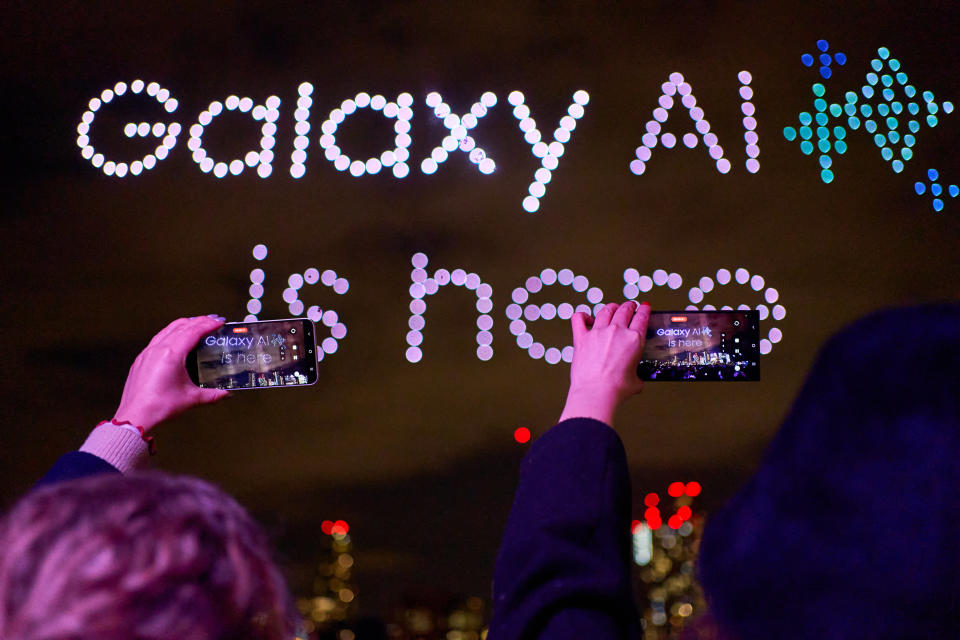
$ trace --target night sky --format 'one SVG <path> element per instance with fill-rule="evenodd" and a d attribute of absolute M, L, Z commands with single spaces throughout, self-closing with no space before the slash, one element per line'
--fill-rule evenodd
<path fill-rule="evenodd" d="M 762 336 L 776 325 L 784 337 L 762 361 L 762 382 L 745 385 L 652 383 L 624 409 L 618 425 L 632 467 L 637 518 L 647 491 L 664 493 L 670 480 L 700 480 L 704 510 L 720 504 L 750 474 L 826 336 L 877 307 L 958 297 L 960 199 L 947 196 L 940 213 L 913 186 L 936 167 L 942 187 L 960 182 L 958 115 L 939 112 L 935 129 L 923 122 L 903 172 L 894 172 L 869 133 L 847 130 L 848 152 L 833 155 L 833 182 L 823 183 L 817 151 L 807 157 L 782 131 L 814 108 L 813 82 L 824 82 L 827 101 L 844 104 L 846 91 L 859 92 L 879 47 L 888 47 L 919 92 L 933 91 L 936 102 L 960 100 L 957 46 L 960 6 L 951 2 L 697 2 L 679 3 L 391 2 L 126 4 L 87 2 L 8 2 L 2 11 L 3 249 L 1 253 L 4 414 L 0 431 L 0 508 L 7 508 L 65 451 L 78 447 L 93 424 L 114 414 L 128 366 L 154 333 L 175 317 L 215 313 L 243 320 L 252 268 L 266 271 L 263 319 L 291 316 L 281 296 L 289 274 L 331 269 L 350 281 L 345 296 L 318 285 L 300 291 L 305 304 L 335 309 L 349 333 L 322 363 L 316 387 L 239 393 L 218 406 L 199 409 L 157 429 L 160 468 L 215 481 L 249 507 L 272 534 L 295 593 L 305 593 L 321 548 L 320 521 L 344 518 L 352 528 L 361 611 L 380 614 L 407 594 L 488 595 L 494 558 L 524 451 L 512 434 L 521 425 L 540 435 L 560 414 L 569 370 L 530 358 L 507 328 L 511 292 L 544 269 L 570 269 L 604 291 L 604 301 L 622 300 L 626 268 L 650 276 L 657 268 L 682 275 L 682 286 L 640 294 L 657 309 L 683 309 L 700 278 L 744 266 L 777 290 L 787 317 L 761 323 Z M 357 178 L 335 169 L 318 142 L 326 115 L 360 92 L 414 96 L 408 178 L 395 179 L 389 170 Z M 188 130 L 209 103 L 232 95 L 281 99 L 272 176 L 262 180 L 252 169 L 221 179 L 202 172 L 187 148 Z M 100 108 L 88 136 L 107 157 L 128 162 L 151 151 L 157 139 L 123 137 L 124 122 L 180 122 L 183 130 L 168 158 L 136 177 L 108 177 L 81 156 L 76 130 L 89 101 L 107 88 L 137 79 L 160 82 L 179 102 L 174 114 L 126 95 Z M 655 148 L 642 176 L 629 171 L 665 81 L 682 72 L 732 168 L 722 176 L 704 145 Z M 452 285 L 427 298 L 422 362 L 406 362 L 412 255 L 428 255 L 429 268 L 472 271 L 493 288 L 493 358 L 477 359 L 475 294 Z M 591 95 L 534 215 L 521 206 L 539 163 L 524 138 L 507 96 L 519 89 L 547 142 L 578 89 Z M 471 133 L 497 166 L 486 176 L 458 150 L 430 176 L 419 167 L 448 131 L 424 101 L 433 90 L 461 115 L 488 90 L 499 99 Z M 351 157 L 365 159 L 393 147 L 392 120 L 365 108 L 339 126 L 336 144 Z M 260 124 L 235 111 L 214 120 L 203 140 L 209 155 L 230 160 L 259 147 Z M 305 80 L 314 85 L 305 176 L 291 178 L 297 88 Z M 752 73 L 761 170 L 747 172 L 738 72 Z M 821 38 L 847 57 L 827 81 L 800 60 Z M 760 305 L 763 291 L 730 284 L 707 293 L 703 305 Z M 568 324 L 558 320 L 527 322 L 528 330 L 547 347 L 569 345 Z M 531 297 L 531 302 L 584 303 L 584 293 L 554 285 Z M 662 128 L 680 138 L 695 125 L 678 101 Z M 270 249 L 261 263 L 251 253 L 260 242 Z M 908 134 L 905 111 L 897 131 Z"/>

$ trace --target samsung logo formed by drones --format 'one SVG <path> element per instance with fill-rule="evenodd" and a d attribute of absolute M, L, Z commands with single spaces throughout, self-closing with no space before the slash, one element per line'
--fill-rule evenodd
<path fill-rule="evenodd" d="M 445 135 L 426 158 L 411 159 L 411 121 L 415 106 L 415 97 L 404 91 L 391 100 L 381 95 L 360 92 L 331 109 L 317 130 L 311 123 L 314 87 L 310 82 L 300 83 L 292 110 L 295 135 L 289 154 L 288 174 L 296 180 L 305 176 L 307 155 L 317 143 L 324 159 L 339 171 L 354 178 L 389 171 L 395 179 L 404 179 L 416 168 L 423 174 L 434 174 L 451 156 L 462 152 L 482 175 L 495 174 L 498 162 L 483 148 L 482 120 L 501 100 L 491 91 L 483 92 L 469 109 L 457 114 L 438 91 L 427 93 L 422 103 L 445 127 Z M 77 126 L 77 143 L 83 157 L 107 175 L 119 178 L 138 176 L 169 157 L 185 127 L 189 137 L 186 146 L 201 171 L 222 179 L 252 170 L 263 179 L 274 175 L 277 124 L 281 111 L 281 98 L 273 94 L 258 104 L 252 98 L 233 95 L 212 101 L 189 126 L 144 114 L 142 122 L 126 122 L 123 133 L 129 138 L 154 138 L 159 142 L 153 151 L 138 159 L 120 159 L 94 147 L 90 141 L 97 114 L 117 101 L 133 95 L 145 95 L 157 101 L 159 112 L 172 115 L 178 113 L 179 101 L 166 87 L 139 79 L 128 83 L 120 81 L 91 98 Z M 681 144 L 690 149 L 702 144 L 720 173 L 729 173 L 732 165 L 695 98 L 692 87 L 680 73 L 673 73 L 661 87 L 661 93 L 628 170 L 640 176 L 658 144 L 668 149 Z M 581 89 L 573 92 L 566 112 L 552 128 L 538 123 L 522 91 L 511 91 L 506 99 L 518 123 L 519 131 L 538 165 L 521 203 L 525 212 L 536 212 L 577 125 L 586 112 L 591 96 Z M 378 157 L 357 158 L 337 143 L 337 128 L 351 115 L 368 108 L 393 122 L 394 139 Z M 260 129 L 259 146 L 235 158 L 214 158 L 204 144 L 204 132 L 216 123 L 217 117 L 229 110 L 248 115 Z M 737 75 L 745 135 L 745 168 L 752 173 L 759 171 L 759 144 L 750 72 L 742 71 Z M 671 113 L 684 111 L 683 123 L 690 132 L 677 136 L 662 129 Z"/>

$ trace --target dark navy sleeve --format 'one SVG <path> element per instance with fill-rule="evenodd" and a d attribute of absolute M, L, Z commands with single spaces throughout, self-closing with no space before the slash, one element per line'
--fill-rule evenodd
<path fill-rule="evenodd" d="M 572 639 L 641 638 L 630 578 L 631 556 L 630 522 L 631 488 L 625 453 L 619 437 L 611 427 L 594 419 L 578 418 L 560 422 L 534 443 L 522 462 L 519 483 L 496 563 L 493 582 L 494 610 L 489 633 L 490 640 L 546 638 L 553 640 Z"/>
<path fill-rule="evenodd" d="M 79 451 L 72 451 L 60 457 L 53 466 L 36 485 L 40 486 L 101 473 L 120 473 L 117 469 L 102 459 L 92 454 Z"/>

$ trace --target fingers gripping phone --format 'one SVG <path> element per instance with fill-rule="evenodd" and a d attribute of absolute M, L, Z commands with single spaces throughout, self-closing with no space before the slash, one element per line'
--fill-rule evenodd
<path fill-rule="evenodd" d="M 640 379 L 662 381 L 759 381 L 759 311 L 651 311 L 645 344 L 637 372 Z"/>
<path fill-rule="evenodd" d="M 317 361 L 314 323 L 308 319 L 284 319 L 276 320 L 226 324 L 204 337 L 188 355 L 186 365 L 191 380 L 200 387 L 236 390 L 313 385 L 317 380 Z"/>

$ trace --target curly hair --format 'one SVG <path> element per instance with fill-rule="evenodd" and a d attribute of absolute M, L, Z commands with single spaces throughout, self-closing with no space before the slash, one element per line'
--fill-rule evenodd
<path fill-rule="evenodd" d="M 153 472 L 126 475 L 104 474 L 39 488 L 22 499 L 0 522 L 0 638 L 11 640 L 137 639 L 142 640 L 291 640 L 298 616 L 283 578 L 273 562 L 265 535 L 245 510 L 223 491 L 199 479 Z"/>

